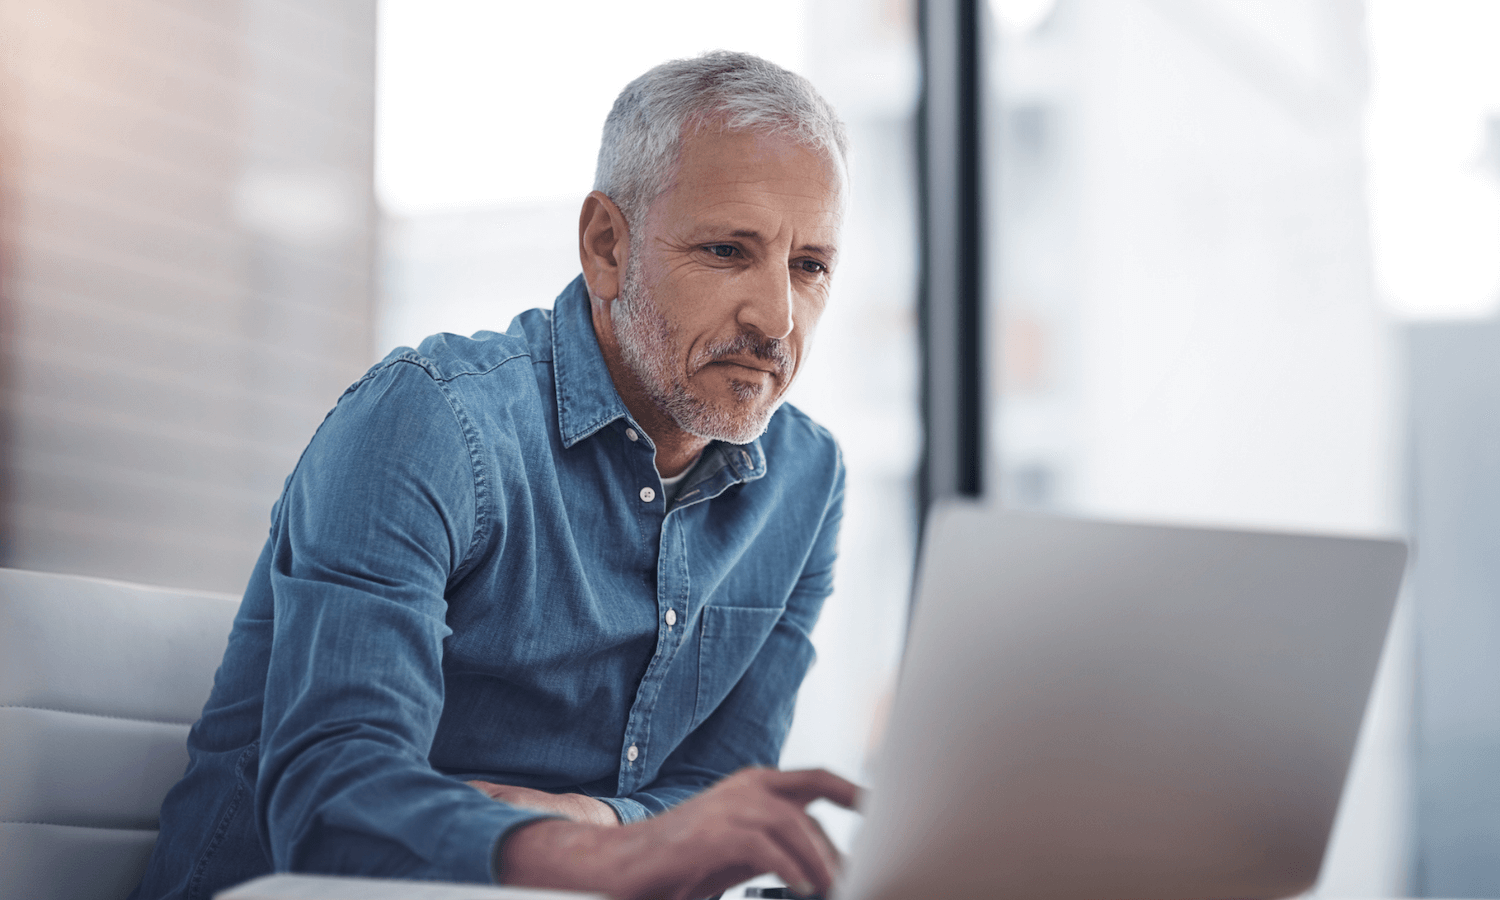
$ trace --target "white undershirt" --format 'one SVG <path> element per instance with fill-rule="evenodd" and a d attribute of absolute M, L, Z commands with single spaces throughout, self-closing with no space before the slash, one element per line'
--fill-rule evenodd
<path fill-rule="evenodd" d="M 675 500 L 679 487 L 697 465 L 701 458 L 700 454 L 676 476 L 668 477 L 660 475 L 665 501 L 668 506 Z"/>

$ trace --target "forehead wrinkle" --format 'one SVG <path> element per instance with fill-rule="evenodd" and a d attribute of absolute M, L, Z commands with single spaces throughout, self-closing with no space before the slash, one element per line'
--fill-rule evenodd
<path fill-rule="evenodd" d="M 842 220 L 841 198 L 822 184 L 781 185 L 767 184 L 761 179 L 748 179 L 757 189 L 745 192 L 728 189 L 724 182 L 709 187 L 697 200 L 674 209 L 673 205 L 686 199 L 678 193 L 688 185 L 680 182 L 661 195 L 651 210 L 650 217 L 659 220 L 668 233 L 676 232 L 680 240 L 697 241 L 721 236 L 740 238 L 770 245 L 789 232 L 792 237 L 805 228 L 814 232 L 800 248 L 814 248 L 812 252 L 834 252 L 834 245 L 817 232 L 831 231 L 836 235 Z"/>
<path fill-rule="evenodd" d="M 838 197 L 842 194 L 840 185 L 814 177 L 782 178 L 773 173 L 748 172 L 735 175 L 718 175 L 712 183 L 702 186 L 710 193 L 743 193 L 748 196 L 767 194 L 799 199 L 817 204 L 826 203 L 829 198 Z M 685 180 L 672 186 L 678 188 L 685 186 Z"/>
<path fill-rule="evenodd" d="M 826 197 L 822 193 L 779 190 L 764 190 L 748 196 L 726 196 L 719 191 L 705 197 L 696 209 L 683 210 L 687 216 L 724 229 L 739 227 L 755 230 L 754 225 L 767 223 L 773 220 L 791 225 L 801 224 L 814 227 L 835 226 L 840 216 L 836 203 L 828 203 Z"/>

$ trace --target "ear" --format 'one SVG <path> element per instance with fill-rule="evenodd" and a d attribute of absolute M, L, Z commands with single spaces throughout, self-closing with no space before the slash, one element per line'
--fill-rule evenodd
<path fill-rule="evenodd" d="M 599 191 L 593 191 L 585 198 L 580 215 L 579 232 L 579 245 L 581 266 L 591 297 L 596 304 L 611 302 L 618 296 L 623 279 L 629 251 L 629 230 L 622 212 L 608 196 Z"/>

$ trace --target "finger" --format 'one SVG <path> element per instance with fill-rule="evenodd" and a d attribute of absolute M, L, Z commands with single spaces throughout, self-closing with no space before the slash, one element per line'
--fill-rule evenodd
<path fill-rule="evenodd" d="M 796 852 L 790 851 L 784 842 L 775 833 L 763 833 L 755 837 L 755 859 L 760 864 L 755 867 L 757 872 L 772 872 L 796 892 L 802 894 L 812 894 L 828 890 L 831 885 L 831 877 L 827 870 L 817 862 L 816 855 L 809 859 Z"/>
<path fill-rule="evenodd" d="M 853 809 L 861 789 L 851 782 L 827 770 L 820 768 L 780 772 L 772 771 L 765 773 L 770 788 L 777 794 L 795 802 L 805 805 L 817 799 L 827 799 L 844 808 Z"/>
<path fill-rule="evenodd" d="M 771 836 L 762 829 L 743 826 L 713 835 L 699 849 L 705 851 L 698 859 L 691 854 L 657 853 L 642 861 L 649 871 L 634 884 L 624 888 L 618 895 L 626 900 L 691 900 L 712 896 L 758 875 L 773 873 L 788 884 L 810 884 L 809 877 Z"/>
<path fill-rule="evenodd" d="M 839 854 L 817 821 L 807 814 L 798 804 L 784 801 L 770 807 L 772 818 L 764 826 L 766 832 L 772 836 L 789 856 L 795 859 L 800 867 L 812 877 L 812 883 L 821 891 L 828 888 L 840 867 Z"/>
<path fill-rule="evenodd" d="M 696 882 L 685 886 L 674 896 L 673 900 L 695 900 L 706 897 L 714 898 L 720 895 L 728 888 L 742 883 L 764 873 L 761 869 L 745 864 L 741 864 L 715 870 Z"/>

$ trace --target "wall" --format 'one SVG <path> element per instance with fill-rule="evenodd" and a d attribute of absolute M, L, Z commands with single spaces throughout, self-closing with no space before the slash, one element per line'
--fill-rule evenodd
<path fill-rule="evenodd" d="M 4 495 L 0 502 L 0 565 L 232 591 L 240 591 L 266 532 L 270 505 L 308 436 L 341 391 L 369 363 L 374 221 L 372 194 L 375 20 L 371 3 L 279 0 L 7 0 L 0 9 L 0 302 L 3 313 Z"/>
<path fill-rule="evenodd" d="M 1417 639 L 1415 778 L 1417 835 L 1415 886 L 1418 896 L 1481 897 L 1500 895 L 1500 705 L 1496 699 L 1500 678 L 1500 319 L 1414 325 L 1408 329 L 1412 442 L 1411 505 L 1415 551 L 1411 575 Z"/>

